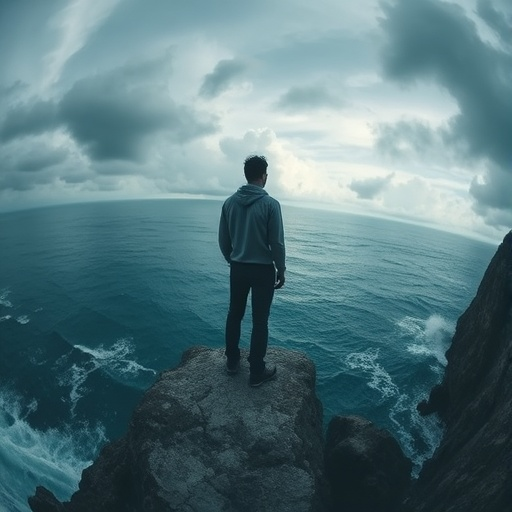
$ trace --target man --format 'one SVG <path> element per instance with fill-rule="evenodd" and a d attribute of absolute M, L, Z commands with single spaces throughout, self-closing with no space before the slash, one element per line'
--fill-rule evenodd
<path fill-rule="evenodd" d="M 225 333 L 227 368 L 228 374 L 236 374 L 240 367 L 240 354 L 239 343 L 241 331 L 241 323 L 244 316 L 249 292 L 251 289 L 252 315 L 252 329 L 249 358 L 250 372 L 249 384 L 254 387 L 274 378 L 276 374 L 276 366 L 267 367 L 264 359 L 266 354 L 268 339 L 268 319 L 275 289 L 281 288 L 285 281 L 285 255 L 284 232 L 280 204 L 264 190 L 268 177 L 267 170 L 268 164 L 264 156 L 249 156 L 244 163 L 244 172 L 247 183 L 225 201 L 222 208 L 218 237 L 220 249 L 225 259 L 230 265 L 230 300 Z"/>

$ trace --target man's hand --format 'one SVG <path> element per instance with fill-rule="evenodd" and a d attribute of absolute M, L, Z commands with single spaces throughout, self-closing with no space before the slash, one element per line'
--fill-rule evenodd
<path fill-rule="evenodd" d="M 284 271 L 282 273 L 278 272 L 277 275 L 276 282 L 274 286 L 275 289 L 281 289 L 285 282 L 285 278 Z"/>

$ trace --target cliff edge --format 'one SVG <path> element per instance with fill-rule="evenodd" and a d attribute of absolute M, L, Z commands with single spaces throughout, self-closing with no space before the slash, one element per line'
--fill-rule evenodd
<path fill-rule="evenodd" d="M 459 318 L 450 348 L 447 352 L 447 365 L 442 383 L 433 389 L 428 400 L 417 407 L 422 414 L 438 413 L 445 423 L 445 431 L 440 445 L 432 457 L 424 466 L 407 502 L 409 509 L 415 512 L 512 512 L 512 231 L 507 234 L 487 268 L 476 295 L 468 308 Z"/>
<path fill-rule="evenodd" d="M 270 348 L 267 357 L 278 365 L 278 378 L 260 388 L 248 387 L 248 368 L 243 366 L 240 374 L 229 376 L 225 374 L 223 350 L 194 347 L 185 352 L 178 367 L 162 373 L 157 382 L 147 391 L 132 417 L 126 436 L 104 447 L 95 463 L 83 472 L 79 488 L 68 503 L 59 503 L 47 489 L 39 487 L 28 502 L 34 512 L 128 512 L 132 511 L 161 512 L 165 510 L 186 511 L 265 512 L 312 512 L 322 508 L 323 484 L 322 407 L 315 394 L 315 366 L 305 355 L 294 351 Z"/>

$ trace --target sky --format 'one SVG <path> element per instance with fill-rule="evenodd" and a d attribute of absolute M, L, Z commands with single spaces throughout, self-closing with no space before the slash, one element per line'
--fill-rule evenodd
<path fill-rule="evenodd" d="M 250 154 L 264 154 L 269 161 L 267 191 L 282 202 L 334 209 L 428 224 L 471 236 L 500 241 L 512 227 L 512 3 L 508 0 L 315 0 L 261 0 L 257 2 L 191 0 L 0 0 L 0 211 L 76 201 L 176 197 L 226 197 L 244 183 L 243 160 Z"/>

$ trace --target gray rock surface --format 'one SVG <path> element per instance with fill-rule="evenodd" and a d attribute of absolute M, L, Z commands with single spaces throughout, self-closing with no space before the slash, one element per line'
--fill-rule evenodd
<path fill-rule="evenodd" d="M 322 407 L 315 394 L 315 366 L 304 354 L 282 349 L 269 349 L 267 360 L 277 364 L 278 378 L 257 388 L 248 387 L 248 364 L 243 364 L 239 375 L 229 376 L 225 373 L 223 350 L 195 347 L 184 353 L 181 364 L 176 368 L 165 372 L 145 395 L 134 413 L 126 437 L 105 447 L 96 462 L 84 471 L 79 489 L 61 510 L 66 512 L 167 511 L 200 512 L 224 511 L 241 512 L 311 512 L 323 509 Z M 31 509 L 38 512 L 43 510 L 39 497 L 45 492 L 39 487 L 35 497 L 30 498 Z"/>
<path fill-rule="evenodd" d="M 429 401 L 419 405 L 420 413 L 438 412 L 447 426 L 440 445 L 429 462 L 425 464 L 407 502 L 410 510 L 417 512 L 512 512 L 512 231 L 503 240 L 487 269 L 473 301 L 458 321 L 453 339 L 447 354 L 447 365 L 443 382 L 432 391 Z"/>

